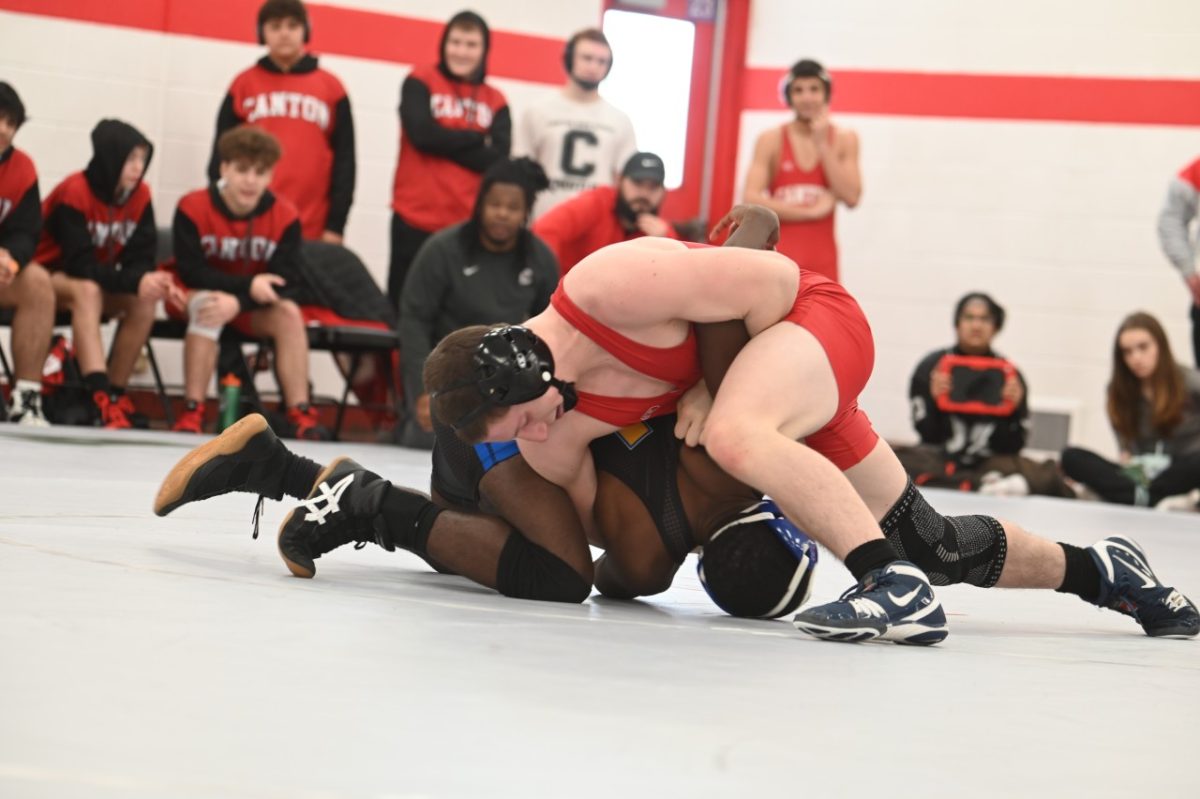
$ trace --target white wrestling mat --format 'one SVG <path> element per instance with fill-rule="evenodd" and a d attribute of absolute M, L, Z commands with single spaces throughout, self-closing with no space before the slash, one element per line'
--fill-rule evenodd
<path fill-rule="evenodd" d="M 290 504 L 267 503 L 259 541 L 249 537 L 253 497 L 221 497 L 158 519 L 149 511 L 160 477 L 198 438 L 183 435 L 58 429 L 36 434 L 0 424 L 0 797 L 168 798 L 633 797 L 1195 797 L 1200 796 L 1200 641 L 1149 640 L 1133 620 L 1059 594 L 954 588 L 939 591 L 952 623 L 950 639 L 934 648 L 817 642 L 781 622 L 750 622 L 723 617 L 706 599 L 689 561 L 668 594 L 635 604 L 593 598 L 580 607 L 510 600 L 458 578 L 438 575 L 407 554 L 345 548 L 319 560 L 316 580 L 292 578 L 276 554 L 273 537 Z M 1045 499 L 999 499 L 931 491 L 942 512 L 1004 514 L 1056 539 L 1084 545 L 1116 531 L 1142 543 L 1160 576 L 1194 598 L 1200 595 L 1200 517 Z M 428 454 L 378 446 L 304 443 L 296 449 L 322 462 L 344 452 L 396 482 L 428 489 Z M 852 582 L 840 563 L 822 558 L 813 598 L 831 600 Z"/>

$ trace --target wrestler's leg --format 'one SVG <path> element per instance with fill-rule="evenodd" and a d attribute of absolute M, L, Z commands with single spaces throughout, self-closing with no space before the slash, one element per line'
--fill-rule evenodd
<path fill-rule="evenodd" d="M 786 516 L 843 560 L 850 552 L 868 541 L 883 539 L 875 517 L 849 480 L 827 459 L 798 440 L 824 427 L 833 417 L 838 407 L 838 389 L 833 370 L 819 341 L 806 329 L 786 322 L 772 327 L 750 341 L 730 366 L 706 422 L 702 441 L 715 461 L 732 476 L 767 493 L 780 505 Z"/>

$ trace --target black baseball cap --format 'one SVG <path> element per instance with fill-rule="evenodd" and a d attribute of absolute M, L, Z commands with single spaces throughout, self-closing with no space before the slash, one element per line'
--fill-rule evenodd
<path fill-rule="evenodd" d="M 635 180 L 651 180 L 661 184 L 665 183 L 665 168 L 662 160 L 658 155 L 648 152 L 636 152 L 626 163 L 622 171 L 622 176 Z"/>

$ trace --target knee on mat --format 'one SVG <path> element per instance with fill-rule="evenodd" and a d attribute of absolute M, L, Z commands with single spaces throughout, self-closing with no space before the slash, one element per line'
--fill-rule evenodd
<path fill-rule="evenodd" d="M 587 599 L 592 589 L 591 583 L 558 557 L 544 548 L 531 542 L 514 529 L 502 550 L 497 568 L 497 590 L 504 595 L 514 598 L 580 604 Z"/>

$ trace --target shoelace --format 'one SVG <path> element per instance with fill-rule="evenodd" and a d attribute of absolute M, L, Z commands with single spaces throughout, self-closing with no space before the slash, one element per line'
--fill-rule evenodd
<path fill-rule="evenodd" d="M 253 512 L 251 521 L 253 526 L 252 539 L 257 539 L 259 535 L 261 513 L 263 508 L 266 497 L 262 495 L 259 495 Z"/>

